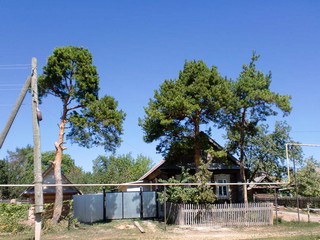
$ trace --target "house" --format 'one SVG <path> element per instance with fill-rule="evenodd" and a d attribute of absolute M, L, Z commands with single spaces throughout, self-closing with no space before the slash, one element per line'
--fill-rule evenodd
<path fill-rule="evenodd" d="M 81 191 L 79 191 L 76 187 L 72 186 L 66 186 L 68 187 L 63 187 L 63 200 L 72 200 L 72 196 L 75 195 L 82 195 Z M 55 188 L 54 186 L 52 187 L 43 187 L 43 193 L 44 203 L 53 203 L 55 200 Z M 52 164 L 51 166 L 44 171 L 42 175 L 43 179 L 43 184 L 53 184 L 55 183 L 54 174 L 54 169 Z M 34 187 L 28 187 L 21 195 L 22 197 L 27 198 L 29 199 L 30 203 L 34 203 L 35 202 L 34 195 Z M 64 174 L 62 172 L 62 184 L 72 184 Z"/>
<path fill-rule="evenodd" d="M 178 177 L 181 173 L 182 168 L 188 169 L 191 174 L 195 174 L 195 167 L 193 154 L 187 154 L 168 160 L 162 160 L 149 171 L 141 177 L 138 181 L 142 181 L 145 183 L 157 183 L 160 178 L 166 180 L 172 177 Z M 229 153 L 226 153 L 226 158 L 221 158 L 213 157 L 209 154 L 204 154 L 203 150 L 202 159 L 205 162 L 212 161 L 208 166 L 208 169 L 212 174 L 211 182 L 220 183 L 236 183 L 241 182 L 240 173 L 240 165 L 237 159 Z M 243 198 L 242 187 L 241 185 L 223 185 L 215 187 L 215 192 L 219 203 L 220 202 L 242 202 Z M 206 135 L 208 142 L 207 142 L 213 150 L 218 151 L 224 150 L 222 146 Z M 150 187 L 144 187 L 144 191 L 156 190 L 157 186 L 152 186 Z M 249 171 L 246 167 L 245 171 L 247 176 L 249 175 Z"/>

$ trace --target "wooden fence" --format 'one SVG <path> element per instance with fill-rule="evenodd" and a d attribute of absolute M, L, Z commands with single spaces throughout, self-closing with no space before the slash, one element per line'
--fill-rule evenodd
<path fill-rule="evenodd" d="M 308 204 L 314 208 L 320 208 L 320 197 L 303 197 L 299 196 L 298 199 L 300 208 L 306 208 Z M 297 198 L 295 197 L 285 197 L 277 196 L 277 204 L 282 206 L 289 207 L 297 207 Z M 254 194 L 253 197 L 254 202 L 271 202 L 275 203 L 276 196 L 273 194 Z"/>
<path fill-rule="evenodd" d="M 273 225 L 273 204 L 271 203 L 226 204 L 203 205 L 189 204 L 174 204 L 170 203 L 172 204 L 168 204 L 167 215 L 168 213 L 168 222 L 180 225 L 201 226 L 248 226 L 269 225 Z"/>

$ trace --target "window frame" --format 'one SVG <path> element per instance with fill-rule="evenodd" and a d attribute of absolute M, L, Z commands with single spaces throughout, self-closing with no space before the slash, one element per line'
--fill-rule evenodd
<path fill-rule="evenodd" d="M 229 199 L 230 197 L 230 185 L 216 185 L 216 195 L 218 199 Z M 218 174 L 214 176 L 214 179 L 215 183 L 219 184 L 220 183 L 230 183 L 230 175 L 228 174 Z M 220 194 L 221 193 L 223 194 Z"/>

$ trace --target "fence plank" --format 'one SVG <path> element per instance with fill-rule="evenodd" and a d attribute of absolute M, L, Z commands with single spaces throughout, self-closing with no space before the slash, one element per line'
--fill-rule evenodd
<path fill-rule="evenodd" d="M 175 207 L 179 206 L 178 210 L 183 212 L 177 214 L 180 216 L 178 223 L 182 225 L 211 226 L 246 226 L 269 225 L 273 224 L 273 203 L 250 203 L 248 204 L 222 204 L 208 205 L 186 204 L 175 204 Z"/>

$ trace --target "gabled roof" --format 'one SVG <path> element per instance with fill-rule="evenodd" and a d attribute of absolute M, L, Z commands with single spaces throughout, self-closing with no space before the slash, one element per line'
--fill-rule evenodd
<path fill-rule="evenodd" d="M 206 134 L 202 132 L 202 134 L 205 134 L 206 135 L 209 142 L 212 146 L 216 148 L 216 150 L 220 151 L 225 150 L 223 147 L 214 140 L 211 138 Z M 227 151 L 226 150 L 227 156 L 227 158 L 234 162 L 236 165 L 240 165 L 239 160 L 237 159 L 231 154 Z"/>
<path fill-rule="evenodd" d="M 51 166 L 46 169 L 42 174 L 43 182 L 43 184 L 53 184 L 55 183 L 54 174 L 54 169 L 52 164 Z M 73 186 L 66 186 L 68 187 L 63 187 L 63 194 L 73 195 L 78 194 L 82 195 L 82 192 L 75 187 Z M 34 187 L 29 187 L 20 195 L 25 196 L 35 195 L 34 194 Z M 55 194 L 55 187 L 43 187 L 43 194 Z M 70 180 L 62 173 L 62 184 L 72 184 Z"/>
<path fill-rule="evenodd" d="M 270 188 L 271 185 L 257 185 L 257 183 L 272 183 L 273 181 L 269 178 L 267 174 L 263 172 L 264 173 L 260 173 L 260 175 L 259 175 L 252 180 L 254 181 L 251 181 L 247 190 L 250 190 L 256 188 Z M 277 187 L 275 188 L 279 188 L 279 186 L 277 186 L 273 185 L 272 188 Z"/>
<path fill-rule="evenodd" d="M 140 176 L 139 180 L 144 180 L 149 176 L 156 173 L 158 171 L 165 171 L 163 172 L 170 171 L 181 170 L 182 166 L 183 167 L 190 169 L 195 169 L 195 164 L 193 158 L 193 156 L 189 157 L 186 156 L 183 160 L 179 161 L 168 161 L 162 160 L 146 173 L 141 177 Z M 214 159 L 214 161 L 209 164 L 208 169 L 212 171 L 217 170 L 238 170 L 240 169 L 240 165 L 238 160 L 233 156 L 229 153 L 227 151 L 227 158 L 228 162 L 227 162 L 220 160 Z M 210 145 L 216 150 L 219 151 L 224 150 L 224 148 L 214 140 L 204 133 L 203 132 L 200 134 L 204 134 L 208 140 Z"/>
<path fill-rule="evenodd" d="M 153 167 L 146 173 L 141 177 L 137 180 L 139 181 L 142 181 L 143 180 L 148 176 L 154 172 L 165 163 L 165 160 L 162 160 Z"/>

